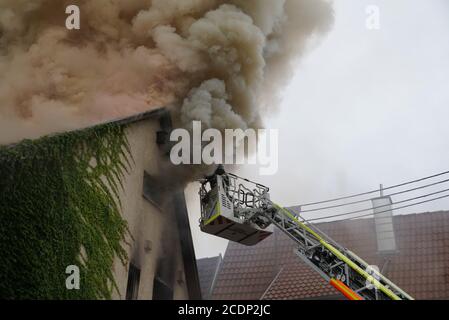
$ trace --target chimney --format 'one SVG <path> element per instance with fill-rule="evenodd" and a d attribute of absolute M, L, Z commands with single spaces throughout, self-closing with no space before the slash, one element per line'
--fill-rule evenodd
<path fill-rule="evenodd" d="M 395 234 L 393 222 L 392 203 L 392 199 L 388 196 L 384 196 L 381 190 L 381 197 L 372 199 L 376 235 L 377 239 L 377 244 L 378 252 L 382 254 L 386 254 L 395 253 L 397 250 Z"/>

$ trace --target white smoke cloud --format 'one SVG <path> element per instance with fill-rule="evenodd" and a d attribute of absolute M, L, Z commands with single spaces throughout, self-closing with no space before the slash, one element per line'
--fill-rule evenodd
<path fill-rule="evenodd" d="M 293 63 L 306 49 L 308 40 L 327 32 L 333 21 L 331 5 L 325 0 L 99 0 L 92 1 L 44 0 L 0 0 L 0 144 L 9 143 L 24 138 L 31 138 L 57 131 L 71 130 L 76 128 L 141 112 L 169 104 L 179 105 L 173 112 L 180 125 L 186 125 L 193 120 L 202 120 L 206 126 L 220 128 L 244 128 L 261 126 L 260 112 L 273 107 L 283 85 L 288 81 Z M 65 28 L 65 7 L 75 3 L 81 8 L 81 31 L 70 31 Z"/>

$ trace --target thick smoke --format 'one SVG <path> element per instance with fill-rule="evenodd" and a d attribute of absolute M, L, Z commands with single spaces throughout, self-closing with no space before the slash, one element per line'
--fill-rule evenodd
<path fill-rule="evenodd" d="M 176 106 L 174 112 L 179 124 L 187 126 L 193 120 L 202 120 L 205 126 L 220 128 L 244 128 L 261 126 L 261 113 L 273 110 L 281 87 L 288 81 L 293 62 L 304 52 L 309 39 L 326 32 L 333 22 L 331 5 L 324 0 L 84 0 L 0 0 L 0 144 L 9 143 L 24 138 L 32 138 L 52 132 L 69 130 L 141 112 L 169 104 Z M 65 25 L 65 8 L 73 3 L 81 8 L 81 30 L 66 30 Z"/>

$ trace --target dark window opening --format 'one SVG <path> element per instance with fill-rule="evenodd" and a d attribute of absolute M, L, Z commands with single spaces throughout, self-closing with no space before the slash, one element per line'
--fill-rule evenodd
<path fill-rule="evenodd" d="M 146 172 L 144 172 L 143 193 L 144 198 L 156 205 L 156 206 L 161 207 L 163 203 L 163 190 L 161 187 L 161 182 L 157 180 Z"/>
<path fill-rule="evenodd" d="M 173 248 L 169 251 L 170 246 L 171 242 L 166 240 L 165 238 L 162 244 L 164 251 L 164 255 L 159 258 L 153 285 L 153 300 L 173 300 L 174 293 L 175 275 L 175 264 L 174 253 Z"/>
<path fill-rule="evenodd" d="M 135 265 L 131 263 L 129 268 L 128 279 L 126 295 L 126 300 L 137 300 L 138 298 L 139 287 L 140 279 L 140 269 L 135 266 Z"/>
<path fill-rule="evenodd" d="M 153 300 L 173 300 L 174 295 L 173 288 L 171 287 L 167 284 L 161 279 L 157 277 L 154 278 L 153 289 Z"/>

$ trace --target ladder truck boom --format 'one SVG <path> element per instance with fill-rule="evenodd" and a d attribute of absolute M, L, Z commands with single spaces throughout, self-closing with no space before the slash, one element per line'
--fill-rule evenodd
<path fill-rule="evenodd" d="M 352 252 L 340 245 L 316 227 L 305 220 L 298 214 L 271 201 L 268 188 L 262 185 L 226 172 L 220 167 L 214 175 L 202 180 L 200 189 L 201 211 L 200 228 L 204 232 L 246 245 L 255 245 L 272 234 L 275 226 L 283 232 L 297 244 L 296 255 L 350 300 L 412 300 L 413 298 L 376 270 L 372 268 L 364 261 Z"/>

